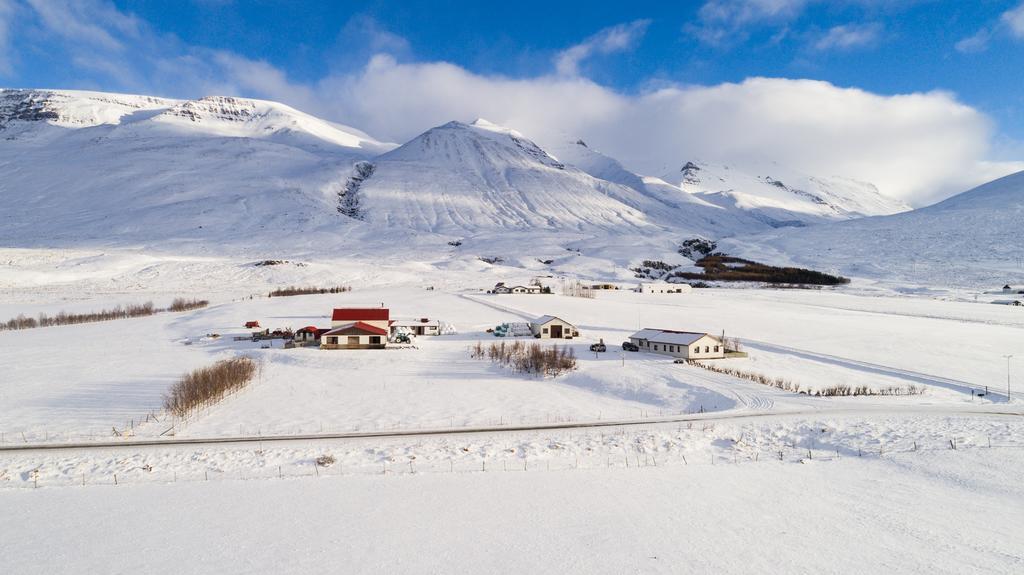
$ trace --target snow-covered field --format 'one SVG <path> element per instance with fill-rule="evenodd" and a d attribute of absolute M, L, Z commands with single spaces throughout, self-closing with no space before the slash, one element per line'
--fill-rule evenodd
<path fill-rule="evenodd" d="M 1019 571 L 1024 552 L 1021 537 L 1024 495 L 1018 477 L 1024 449 L 992 449 L 925 451 L 874 458 L 845 457 L 830 461 L 734 463 L 551 470 L 358 475 L 294 478 L 12 490 L 0 492 L 5 518 L 0 527 L 6 551 L 0 555 L 0 570 L 9 573 L 244 573 L 248 572 L 447 573 L 522 572 L 595 573 L 867 573 L 1013 573 Z"/>
<path fill-rule="evenodd" d="M 210 308 L 92 324 L 0 332 L 0 448 L 71 441 L 120 443 L 114 446 L 0 451 L 0 504 L 6 519 L 0 533 L 10 551 L 0 556 L 0 572 L 302 572 L 342 569 L 348 572 L 750 572 L 1013 572 L 1024 560 L 1024 551 L 1014 536 L 1024 512 L 1017 474 L 1024 454 L 1024 428 L 1019 401 L 1005 402 L 1005 354 L 1024 356 L 1024 315 L 1008 307 L 872 291 L 709 289 L 679 295 L 605 291 L 592 300 L 555 295 L 492 296 L 482 292 L 498 280 L 527 281 L 514 270 L 388 262 L 374 268 L 356 261 L 261 267 L 213 258 L 182 269 L 184 259 L 154 257 L 150 275 L 129 264 L 113 276 L 103 256 L 77 260 L 98 271 L 60 281 L 34 256 L 18 261 L 38 267 L 41 275 L 8 275 L 3 314 L 90 310 L 149 299 L 161 307 L 177 296 L 210 298 Z M 246 320 L 268 327 L 328 326 L 332 307 L 383 304 L 397 317 L 430 317 L 453 324 L 458 334 L 417 338 L 412 347 L 383 350 L 331 351 L 234 341 Z M 797 382 L 809 390 L 835 386 L 921 386 L 921 395 L 826 398 L 795 394 L 618 347 L 632 331 L 644 326 L 722 332 L 745 341 L 749 359 L 722 360 L 722 365 Z M 570 343 L 579 358 L 579 370 L 550 380 L 518 375 L 468 355 L 470 345 L 497 341 L 486 328 L 543 314 L 555 314 L 577 325 L 583 335 Z M 184 422 L 161 413 L 162 394 L 184 371 L 238 354 L 261 360 L 261 375 L 246 388 Z M 351 285 L 352 292 L 267 299 L 267 286 L 292 284 Z M 349 433 L 401 433 L 397 436 L 278 440 L 267 436 Z M 156 438 L 162 441 L 234 438 L 240 442 L 132 446 L 130 441 Z M 610 351 L 594 355 L 587 346 L 603 338 Z M 44 537 L 56 553 L 40 553 L 36 542 Z M 326 468 L 314 463 L 323 454 L 335 458 Z"/>

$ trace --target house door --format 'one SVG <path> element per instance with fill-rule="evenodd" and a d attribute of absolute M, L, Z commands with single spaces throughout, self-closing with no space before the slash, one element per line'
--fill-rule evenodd
<path fill-rule="evenodd" d="M 561 325 L 551 325 L 551 338 L 555 338 L 559 339 L 563 337 L 562 333 L 562 329 L 563 329 Z"/>

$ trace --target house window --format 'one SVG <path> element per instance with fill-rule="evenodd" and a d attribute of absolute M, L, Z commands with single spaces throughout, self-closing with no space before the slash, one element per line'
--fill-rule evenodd
<path fill-rule="evenodd" d="M 359 340 L 359 336 L 350 336 L 347 338 L 348 344 L 349 345 L 359 345 L 360 341 Z"/>
<path fill-rule="evenodd" d="M 719 352 L 719 346 L 717 345 L 715 346 L 714 347 L 714 352 Z"/>
<path fill-rule="evenodd" d="M 700 353 L 700 348 L 699 346 L 695 346 L 693 353 L 698 354 Z"/>
<path fill-rule="evenodd" d="M 710 351 L 710 346 L 705 346 L 705 353 L 709 353 Z"/>
<path fill-rule="evenodd" d="M 676 347 L 674 346 L 669 346 L 669 350 L 670 352 L 675 353 L 676 351 Z"/>
<path fill-rule="evenodd" d="M 377 345 L 381 343 L 381 339 L 380 336 L 370 336 L 369 341 L 370 339 L 370 344 Z"/>
<path fill-rule="evenodd" d="M 542 329 L 542 333 L 547 334 L 549 330 L 546 327 Z"/>
<path fill-rule="evenodd" d="M 327 338 L 328 341 L 326 342 L 329 344 L 337 344 L 337 339 L 339 338 L 335 337 L 332 336 Z"/>

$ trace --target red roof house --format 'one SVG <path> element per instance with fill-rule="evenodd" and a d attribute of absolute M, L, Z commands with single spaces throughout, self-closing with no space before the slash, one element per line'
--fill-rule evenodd
<path fill-rule="evenodd" d="M 382 329 L 386 331 L 388 329 L 390 314 L 390 309 L 381 307 L 379 308 L 334 308 L 332 316 L 332 329 L 349 323 L 360 322 Z"/>
<path fill-rule="evenodd" d="M 364 321 L 354 321 L 337 326 L 321 335 L 321 349 L 382 349 L 386 347 L 388 330 Z"/>

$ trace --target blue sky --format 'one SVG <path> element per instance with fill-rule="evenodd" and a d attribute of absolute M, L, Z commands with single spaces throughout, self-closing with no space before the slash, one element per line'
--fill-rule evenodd
<path fill-rule="evenodd" d="M 589 136 L 633 167 L 655 173 L 687 154 L 798 163 L 810 153 L 815 166 L 868 174 L 885 189 L 919 202 L 935 199 L 961 186 L 1018 168 L 1024 156 L 1024 97 L 1018 76 L 1024 67 L 1024 3 L 1020 0 L 707 0 L 683 2 L 336 2 L 197 0 L 0 0 L 0 85 L 136 92 L 186 98 L 222 93 L 280 100 L 309 112 L 364 129 L 379 138 L 400 141 L 442 120 L 487 114 L 542 139 L 560 133 Z M 729 106 L 737 107 L 749 122 L 764 123 L 787 140 L 775 157 L 730 141 L 750 134 Z M 899 165 L 874 168 L 887 157 L 922 156 L 907 169 L 934 169 L 939 163 L 964 161 L 971 174 L 950 182 L 946 173 L 918 180 L 899 175 Z M 830 111 L 793 122 L 793 114 L 820 103 Z M 822 141 L 834 142 L 843 139 L 832 159 L 821 155 Z M 691 139 L 654 133 L 671 123 L 676 132 L 691 132 Z M 679 150 L 651 160 L 653 147 Z M 723 119 L 715 125 L 702 120 L 717 111 Z M 945 149 L 925 139 L 950 139 Z M 779 80 L 773 84 L 750 82 L 758 77 Z M 770 106 L 766 118 L 749 111 Z M 700 116 L 687 115 L 697 105 Z"/>

